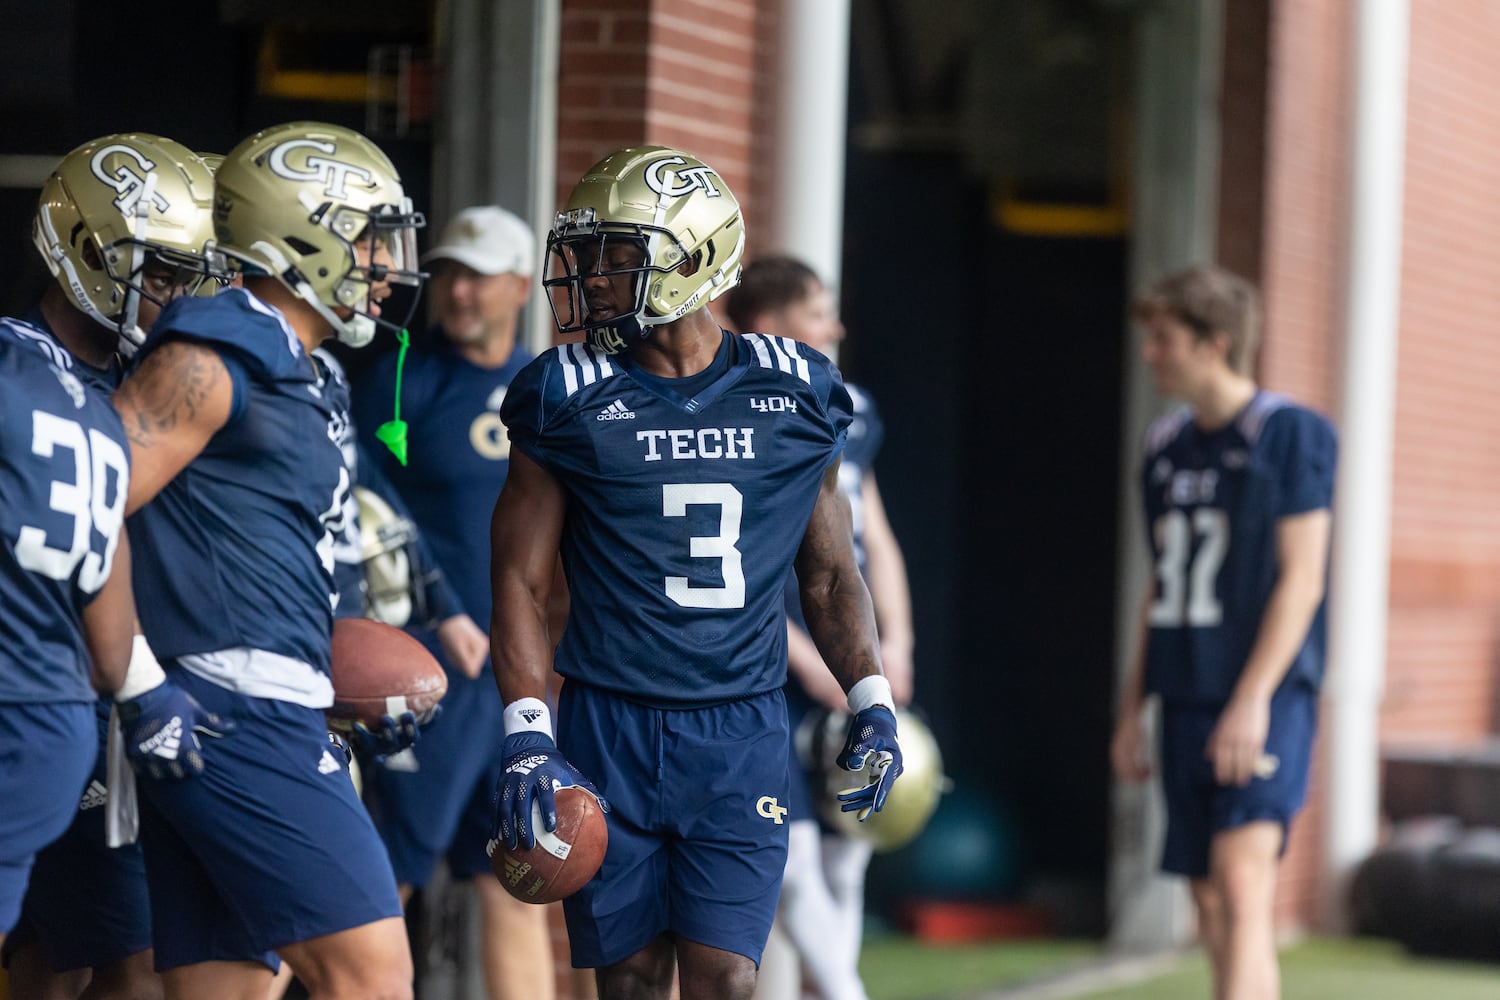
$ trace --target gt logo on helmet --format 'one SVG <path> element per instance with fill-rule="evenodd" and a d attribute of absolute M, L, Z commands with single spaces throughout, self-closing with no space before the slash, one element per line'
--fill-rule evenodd
<path fill-rule="evenodd" d="M 312 149 L 325 154 L 333 154 L 336 148 L 332 142 L 323 142 L 309 138 L 285 141 L 271 151 L 268 162 L 270 170 L 278 176 L 297 181 L 320 181 L 324 183 L 324 194 L 331 198 L 342 199 L 349 197 L 345 187 L 346 179 L 351 176 L 372 184 L 374 177 L 370 171 L 362 167 L 316 155 L 308 155 L 305 160 L 305 169 L 299 170 L 287 163 L 288 154 L 299 149 Z"/>
<path fill-rule="evenodd" d="M 102 147 L 94 153 L 90 161 L 90 170 L 95 177 L 118 192 L 118 197 L 112 202 L 125 215 L 133 214 L 147 186 L 147 176 L 156 169 L 156 164 L 135 148 L 122 144 L 110 144 Z M 117 164 L 112 174 L 107 172 L 104 165 L 106 159 L 116 153 L 126 156 L 139 166 L 141 172 L 137 172 L 127 163 Z M 167 212 L 171 205 L 160 193 L 153 191 L 151 195 L 151 204 L 159 212 Z"/>
<path fill-rule="evenodd" d="M 658 194 L 670 197 L 682 197 L 697 189 L 701 189 L 706 197 L 717 198 L 722 194 L 712 179 L 717 176 L 713 169 L 705 165 L 673 172 L 675 183 L 669 181 L 663 176 L 667 167 L 687 163 L 681 156 L 657 159 L 647 166 L 644 175 L 647 185 Z"/>

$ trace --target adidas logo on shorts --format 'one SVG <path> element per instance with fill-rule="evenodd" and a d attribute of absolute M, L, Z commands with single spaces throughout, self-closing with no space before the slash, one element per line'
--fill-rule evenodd
<path fill-rule="evenodd" d="M 637 419 L 635 412 L 627 408 L 621 401 L 617 399 L 596 415 L 596 420 L 602 421 L 611 420 Z"/>
<path fill-rule="evenodd" d="M 96 779 L 90 782 L 79 803 L 79 811 L 85 811 L 104 806 L 107 801 L 107 789 L 103 783 Z"/>

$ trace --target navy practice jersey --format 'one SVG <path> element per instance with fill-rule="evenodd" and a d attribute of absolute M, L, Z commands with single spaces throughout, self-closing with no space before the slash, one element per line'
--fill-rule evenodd
<path fill-rule="evenodd" d="M 341 530 L 333 538 L 334 572 L 335 590 L 338 596 L 335 617 L 359 617 L 364 613 L 362 548 L 358 512 L 358 502 L 351 487 L 345 498 Z M 351 394 L 346 374 L 340 362 L 325 349 L 320 348 L 313 353 L 314 363 L 320 365 L 319 374 L 323 378 L 325 395 L 336 417 L 331 427 L 350 475 L 351 485 L 359 485 L 360 456 L 351 415 Z"/>
<path fill-rule="evenodd" d="M 664 381 L 637 371 L 628 356 L 608 357 L 580 343 L 557 347 L 530 365 L 513 384 L 502 413 L 513 443 L 555 475 L 569 495 L 562 550 L 571 596 L 569 620 L 556 656 L 557 671 L 648 704 L 671 706 L 717 703 L 778 688 L 786 676 L 783 587 L 807 527 L 823 474 L 844 446 L 852 405 L 836 368 L 821 354 L 787 338 L 725 334 L 721 352 L 730 352 L 726 372 L 684 399 Z"/>
<path fill-rule="evenodd" d="M 138 354 L 137 363 L 169 338 L 185 337 L 213 348 L 225 361 L 234 383 L 235 399 L 228 422 L 172 482 L 130 519 L 136 598 L 143 631 L 157 655 L 166 659 L 243 647 L 271 652 L 327 673 L 334 602 L 333 539 L 341 531 L 349 480 L 338 443 L 346 422 L 323 377 L 281 314 L 243 290 L 231 289 L 211 298 L 183 298 L 169 304 Z"/>
<path fill-rule="evenodd" d="M 128 485 L 129 449 L 121 420 L 103 390 L 88 388 L 75 372 L 76 360 L 43 330 L 5 318 L 0 321 L 0 544 L 0 702 L 94 701 L 90 665 L 81 622 L 82 611 L 108 579 L 118 542 Z"/>
<path fill-rule="evenodd" d="M 439 569 L 457 597 L 461 609 L 487 630 L 491 609 L 488 559 L 474 554 L 486 550 L 492 512 L 508 469 L 511 442 L 500 417 L 501 405 L 511 384 L 533 356 L 518 346 L 503 366 L 492 369 L 472 365 L 443 339 L 430 350 L 409 352 L 402 378 L 401 414 L 408 424 L 408 464 L 403 468 L 373 436 L 377 426 L 392 416 L 396 355 L 386 356 L 356 394 L 356 422 L 367 453 L 380 463 L 380 471 L 399 493 Z"/>
<path fill-rule="evenodd" d="M 1220 703 L 1228 699 L 1254 645 L 1278 572 L 1276 530 L 1279 519 L 1331 507 L 1336 459 L 1336 434 L 1327 419 L 1278 395 L 1260 391 L 1230 425 L 1212 432 L 1202 431 L 1186 408 L 1157 420 L 1148 431 L 1142 474 L 1145 520 L 1156 569 L 1156 598 L 1150 611 L 1145 688 L 1173 699 Z M 1323 674 L 1326 625 L 1322 604 L 1290 669 L 1285 682 L 1319 686 Z"/>
<path fill-rule="evenodd" d="M 863 482 L 865 473 L 871 469 L 883 441 L 884 429 L 882 420 L 872 398 L 857 386 L 845 383 L 852 401 L 853 417 L 847 432 L 847 443 L 843 453 L 838 475 L 840 487 L 850 503 L 853 542 L 857 563 L 862 574 L 866 572 L 867 558 L 864 542 L 864 513 Z M 786 610 L 792 621 L 805 631 L 806 625 L 802 613 L 797 577 L 792 573 L 788 579 L 785 595 Z"/>

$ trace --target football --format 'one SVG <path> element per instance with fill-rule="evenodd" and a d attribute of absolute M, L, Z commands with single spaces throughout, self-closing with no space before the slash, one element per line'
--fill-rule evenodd
<path fill-rule="evenodd" d="M 491 854 L 492 871 L 511 896 L 525 902 L 543 904 L 562 899 L 574 893 L 590 880 L 599 869 L 605 854 L 608 840 L 607 823 L 599 803 L 593 794 L 583 788 L 568 786 L 556 789 L 557 828 L 549 833 L 542 826 L 539 806 L 533 801 L 532 812 L 533 828 L 536 832 L 536 846 L 528 850 L 519 846 L 512 851 L 502 842 L 495 845 Z"/>
<path fill-rule="evenodd" d="M 334 621 L 331 663 L 334 704 L 325 711 L 331 728 L 349 730 L 356 721 L 374 727 L 385 714 L 397 717 L 410 710 L 421 723 L 427 721 L 446 692 L 448 679 L 441 665 L 420 642 L 402 630 L 367 618 L 342 618 Z"/>

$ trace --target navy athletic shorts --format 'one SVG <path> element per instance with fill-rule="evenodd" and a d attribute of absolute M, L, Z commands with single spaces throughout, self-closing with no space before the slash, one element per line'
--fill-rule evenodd
<path fill-rule="evenodd" d="M 775 914 L 787 854 L 788 736 L 785 697 L 781 690 L 706 708 L 667 710 L 647 707 L 571 680 L 563 686 L 559 708 L 559 746 L 570 761 L 598 787 L 610 805 L 608 850 L 600 874 L 564 903 L 574 968 L 593 968 L 615 964 L 636 953 L 664 932 L 759 961 Z"/>

